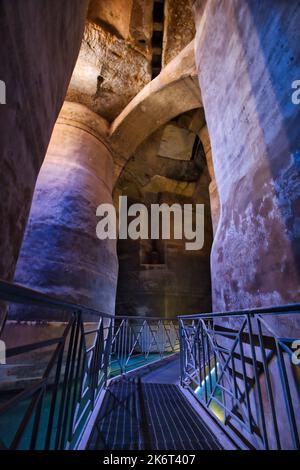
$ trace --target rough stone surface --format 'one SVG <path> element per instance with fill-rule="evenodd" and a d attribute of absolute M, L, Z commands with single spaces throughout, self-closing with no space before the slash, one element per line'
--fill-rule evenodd
<path fill-rule="evenodd" d="M 125 167 L 114 190 L 114 200 L 117 205 L 119 195 L 127 195 L 129 203 L 144 203 L 150 212 L 150 203 L 185 204 L 205 203 L 205 245 L 201 250 L 188 252 L 185 248 L 185 242 L 177 240 L 118 240 L 118 253 L 120 266 L 116 305 L 117 314 L 128 314 L 132 315 L 174 317 L 182 312 L 189 313 L 211 311 L 210 255 L 212 235 L 209 194 L 208 190 L 210 178 L 205 159 L 205 152 L 201 153 L 201 162 L 196 155 L 191 161 L 193 148 L 189 148 L 189 161 L 187 158 L 186 139 L 178 140 L 176 146 L 172 145 L 174 132 L 187 131 L 193 128 L 197 132 L 202 122 L 202 114 L 197 110 L 185 114 L 172 121 L 173 132 L 167 137 L 165 130 L 169 125 L 163 127 L 151 135 L 137 150 Z M 163 143 L 164 148 L 168 147 L 168 157 L 158 156 Z M 177 158 L 179 154 L 185 157 L 182 161 Z M 194 142 L 197 134 L 193 134 Z"/>
<path fill-rule="evenodd" d="M 25 8 L 22 0 L 0 1 L 0 64 L 1 62 L 0 79 L 6 83 L 7 105 L 1 105 L 0 124 L 0 185 L 1 191 L 0 214 L 1 223 L 0 238 L 0 277 L 8 280 L 12 279 L 29 211 L 36 179 L 45 155 L 55 121 L 62 105 L 79 50 L 86 14 L 87 0 L 42 0 L 27 0 Z"/>
<path fill-rule="evenodd" d="M 132 38 L 140 44 L 138 45 L 144 45 L 146 48 L 151 46 L 151 42 L 153 31 L 153 0 L 134 0 L 131 15 L 130 33 Z"/>
<path fill-rule="evenodd" d="M 151 52 L 148 46 L 141 45 L 138 41 L 118 37 L 102 25 L 90 21 L 86 23 L 83 41 L 67 95 L 68 100 L 83 104 L 109 121 L 115 119 L 118 115 L 138 92 L 143 89 L 145 85 L 151 81 Z"/>
<path fill-rule="evenodd" d="M 199 132 L 198 134 L 203 146 L 209 173 L 211 181 L 209 185 L 210 201 L 211 211 L 211 215 L 213 227 L 214 234 L 216 233 L 219 221 L 220 215 L 220 200 L 217 186 L 216 182 L 212 156 L 211 145 L 208 130 L 206 124 Z"/>
<path fill-rule="evenodd" d="M 163 48 L 162 63 L 163 67 L 169 63 L 173 59 L 192 41 L 195 35 L 195 23 L 191 7 L 191 3 L 190 0 L 165 0 L 164 15 L 165 13 L 164 26 L 164 33 Z"/>
<path fill-rule="evenodd" d="M 89 4 L 88 14 L 88 18 L 95 23 L 98 24 L 113 34 L 126 40 L 129 37 L 133 0 L 107 0 L 103 1 L 95 0 L 91 0 Z"/>
<path fill-rule="evenodd" d="M 163 67 L 170 63 L 194 38 L 195 28 L 190 5 L 188 0 L 174 0 L 165 2 L 165 24 L 162 33 L 156 29 L 158 24 L 153 15 L 154 0 L 90 0 L 87 23 L 80 53 L 68 92 L 67 99 L 83 104 L 109 121 L 113 121 L 136 95 L 152 80 L 155 56 L 163 54 Z M 163 34 L 163 50 L 155 44 L 154 38 L 157 33 Z"/>
<path fill-rule="evenodd" d="M 300 262 L 300 185 L 299 108 L 291 103 L 291 84 L 300 74 L 300 13 L 298 1 L 280 2 L 251 0 L 244 1 L 234 0 L 227 2 L 212 0 L 206 3 L 202 21 L 197 22 L 196 53 L 200 85 L 211 143 L 216 180 L 220 196 L 221 208 L 220 219 L 212 250 L 213 305 L 216 311 L 298 302 L 300 298 L 299 284 Z M 196 2 L 195 6 L 200 5 L 204 2 Z"/>
<path fill-rule="evenodd" d="M 201 107 L 201 97 L 199 89 L 195 65 L 194 46 L 192 42 L 172 61 L 163 69 L 159 76 L 150 83 L 134 98 L 113 123 L 111 127 L 110 136 L 111 144 L 117 157 L 115 160 L 115 183 L 128 160 L 134 153 L 140 144 L 144 142 L 150 135 L 172 119 L 185 112 Z"/>
<path fill-rule="evenodd" d="M 185 251 L 185 240 L 176 240 L 172 238 L 168 240 L 122 240 L 118 240 L 119 274 L 116 305 L 116 313 L 122 315 L 159 316 L 165 318 L 174 318 L 179 314 L 211 311 L 210 253 L 212 238 L 212 231 L 206 230 L 205 246 L 200 251 Z M 143 198 L 132 202 L 143 202 L 149 209 L 151 203 L 184 204 L 204 203 L 207 214 L 205 225 L 210 224 L 208 185 L 207 180 L 202 189 L 198 186 L 198 191 L 191 196 L 186 196 L 181 193 L 169 192 L 166 182 L 160 192 L 151 192 L 145 193 Z"/>
<path fill-rule="evenodd" d="M 100 241 L 96 236 L 96 228 L 97 222 L 96 209 L 100 203 L 112 203 L 112 186 L 113 162 L 106 140 L 108 129 L 107 123 L 82 105 L 71 103 L 65 103 L 54 129 L 48 151 L 38 179 L 25 235 L 16 270 L 15 282 L 65 300 L 91 307 L 103 313 L 114 314 L 118 266 L 115 240 Z M 63 315 L 59 312 L 44 313 L 39 310 L 19 307 L 10 317 L 25 320 L 31 319 L 64 320 Z"/>
<path fill-rule="evenodd" d="M 206 165 L 206 156 L 204 151 L 193 154 L 194 149 L 192 144 L 187 150 L 185 139 L 178 139 L 176 147 L 173 144 L 173 133 L 164 132 L 172 123 L 172 129 L 180 134 L 181 131 L 185 131 L 187 136 L 193 136 L 193 144 L 196 140 L 196 133 L 191 132 L 192 127 L 198 132 L 198 125 L 195 126 L 196 116 L 199 116 L 199 110 L 195 110 L 179 116 L 168 124 L 160 128 L 144 141 L 138 148 L 132 157 L 128 161 L 115 187 L 114 192 L 116 194 L 120 191 L 124 191 L 133 199 L 138 199 L 142 191 L 154 191 L 158 192 L 166 190 L 169 192 L 188 196 L 192 196 L 201 173 Z M 160 155 L 162 147 L 168 150 L 168 157 Z M 180 153 L 184 157 L 183 161 L 177 158 Z"/>
<path fill-rule="evenodd" d="M 158 152 L 159 156 L 163 157 L 172 158 L 180 160 L 190 160 L 192 152 L 195 139 L 195 135 L 187 129 L 179 127 L 172 123 L 169 123 L 165 128 L 163 132 L 161 143 Z"/>

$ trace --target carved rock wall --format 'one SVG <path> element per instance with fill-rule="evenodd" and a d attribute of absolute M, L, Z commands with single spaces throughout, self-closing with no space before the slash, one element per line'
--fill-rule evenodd
<path fill-rule="evenodd" d="M 205 204 L 205 227 L 206 233 L 204 247 L 198 251 L 187 251 L 185 247 L 185 240 L 176 240 L 172 237 L 168 240 L 140 240 L 136 241 L 118 240 L 118 251 L 120 267 L 117 292 L 116 313 L 122 315 L 159 316 L 163 318 L 175 318 L 180 314 L 191 314 L 200 311 L 204 312 L 211 311 L 210 251 L 212 238 L 211 224 L 209 206 L 208 184 L 205 176 L 203 176 L 203 185 L 199 183 L 194 197 L 167 191 L 166 183 L 159 193 L 151 192 L 146 193 L 142 201 L 148 208 L 150 214 L 150 203 L 165 203 L 170 206 L 175 203 L 179 205 L 200 203 Z M 131 203 L 137 202 L 131 199 Z"/>
<path fill-rule="evenodd" d="M 164 21 L 164 31 L 163 50 L 162 63 L 163 67 L 169 63 L 173 59 L 192 41 L 195 35 L 195 23 L 191 7 L 191 3 L 190 0 L 165 0 L 164 13 L 165 18 Z"/>
<path fill-rule="evenodd" d="M 138 92 L 143 89 L 145 85 L 151 81 L 151 51 L 147 42 L 143 44 L 129 36 L 124 38 L 118 34 L 103 21 L 87 21 L 83 39 L 78 59 L 67 95 L 68 100 L 83 104 L 109 121 L 114 120 Z"/>
<path fill-rule="evenodd" d="M 119 194 L 127 195 L 129 203 L 144 203 L 150 212 L 150 203 L 166 203 L 170 206 L 175 203 L 183 207 L 184 203 L 205 205 L 204 238 L 205 242 L 202 250 L 186 251 L 185 240 L 133 240 L 118 240 L 118 253 L 120 266 L 116 305 L 116 310 L 119 315 L 123 314 L 149 316 L 175 317 L 179 314 L 211 311 L 210 255 L 212 240 L 212 229 L 209 190 L 210 177 L 204 151 L 192 159 L 194 143 L 196 139 L 196 134 L 203 125 L 203 114 L 201 109 L 181 115 L 175 120 L 153 133 L 136 151 L 125 167 L 114 190 L 114 198 L 117 205 Z M 173 136 L 177 136 L 175 146 Z M 172 132 L 167 131 L 171 125 Z M 149 227 L 151 222 L 149 216 Z"/>
<path fill-rule="evenodd" d="M 93 308 L 103 313 L 114 314 L 118 266 L 115 240 L 99 240 L 96 236 L 96 228 L 97 222 L 96 209 L 100 203 L 112 203 L 112 186 L 113 164 L 112 157 L 106 141 L 108 126 L 104 120 L 81 105 L 66 102 L 55 126 L 47 154 L 38 179 L 31 209 L 30 216 L 16 270 L 15 281 L 26 286 L 56 297 Z M 59 312 L 42 313 L 38 310 L 18 307 L 16 315 L 19 320 L 37 319 L 62 321 L 65 317 Z M 14 318 L 13 312 L 9 319 Z"/>
<path fill-rule="evenodd" d="M 250 0 L 244 1 L 234 0 L 228 1 L 209 0 L 201 17 L 201 10 L 205 2 L 195 2 L 197 23 L 196 50 L 196 59 L 207 124 L 211 140 L 213 160 L 221 207 L 220 219 L 212 250 L 213 310 L 228 310 L 297 302 L 300 297 L 299 282 L 300 272 L 300 180 L 299 108 L 291 103 L 291 84 L 300 74 L 300 12 L 298 1 L 282 2 Z"/>
<path fill-rule="evenodd" d="M 0 277 L 8 280 L 12 279 L 30 207 L 36 179 L 45 155 L 56 118 L 63 103 L 69 82 L 79 50 L 86 14 L 87 0 L 42 0 L 27 0 L 25 8 L 22 0 L 2 1 L 0 5 L 0 47 L 1 79 L 6 82 L 7 104 L 1 106 L 0 125 L 0 186 L 1 190 L 0 213 L 1 224 L 0 237 Z"/>

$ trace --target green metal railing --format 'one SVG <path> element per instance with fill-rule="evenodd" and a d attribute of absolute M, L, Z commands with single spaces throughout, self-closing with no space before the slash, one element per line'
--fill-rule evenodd
<path fill-rule="evenodd" d="M 23 345 L 11 346 L 6 350 L 6 364 L 0 365 L 0 447 L 6 449 L 59 450 L 76 448 L 102 392 L 106 387 L 108 379 L 162 358 L 179 350 L 179 342 L 177 321 L 158 318 L 124 317 L 114 317 L 74 304 L 61 301 L 23 287 L 0 281 L 0 299 L 11 304 L 17 303 L 27 306 L 38 306 L 42 317 L 43 308 L 59 311 L 68 316 L 68 320 L 55 329 L 51 328 L 51 322 L 44 324 L 44 334 L 49 332 L 49 339 L 38 341 Z M 9 316 L 1 336 L 5 339 L 11 326 Z M 32 335 L 38 327 L 38 322 L 28 325 Z M 57 329 L 60 333 L 53 338 L 53 332 Z M 13 323 L 13 328 L 17 329 L 20 325 Z"/>
<path fill-rule="evenodd" d="M 268 309 L 258 309 L 236 312 L 179 316 L 181 360 L 181 384 L 192 392 L 202 406 L 235 441 L 247 447 L 259 449 L 299 449 L 300 419 L 300 339 L 300 305 L 289 305 Z"/>
<path fill-rule="evenodd" d="M 295 348 L 299 349 L 300 325 L 300 305 L 296 305 L 236 312 L 199 314 L 179 317 L 179 332 L 177 320 L 123 316 L 115 317 L 78 305 L 65 302 L 14 284 L 0 282 L 0 300 L 10 306 L 15 304 L 39 310 L 39 318 L 43 318 L 44 308 L 50 318 L 49 309 L 54 309 L 57 319 L 62 312 L 63 322 L 12 322 L 9 316 L 0 338 L 7 342 L 6 364 L 0 365 L 0 447 L 4 449 L 76 449 L 109 380 L 179 351 L 180 342 L 181 384 L 192 392 L 202 406 L 239 445 L 259 449 L 272 449 L 299 448 L 300 422 L 300 355 Z M 26 330 L 27 342 L 17 335 Z"/>

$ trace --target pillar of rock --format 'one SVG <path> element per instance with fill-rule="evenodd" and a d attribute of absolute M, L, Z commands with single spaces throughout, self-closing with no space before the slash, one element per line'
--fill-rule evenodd
<path fill-rule="evenodd" d="M 211 145 L 208 130 L 206 125 L 202 127 L 198 134 L 202 144 L 205 153 L 209 175 L 211 180 L 209 187 L 210 204 L 212 225 L 213 225 L 213 230 L 214 234 L 216 233 L 219 221 L 220 215 L 220 203 L 217 185 L 216 183 L 214 170 L 212 156 Z"/>
<path fill-rule="evenodd" d="M 292 102 L 292 82 L 300 77 L 300 15 L 298 1 L 282 2 L 253 0 L 207 1 L 197 0 L 194 4 L 197 32 L 195 44 L 199 79 L 211 144 L 216 181 L 220 197 L 221 211 L 217 232 L 214 240 L 211 257 L 214 310 L 226 310 L 298 302 L 300 298 L 300 172 L 299 107 Z"/>
<path fill-rule="evenodd" d="M 0 241 L 0 278 L 8 280 L 12 279 L 30 207 L 37 176 L 45 155 L 56 118 L 63 103 L 71 76 L 79 51 L 85 20 L 88 0 L 42 0 L 26 0 L 26 6 L 23 0 L 0 1 L 0 64 L 0 80 L 4 82 L 6 87 L 6 104 L 1 105 L 0 126 L 0 186 L 3 197 L 0 201 L 0 218 L 1 222 Z"/>
<path fill-rule="evenodd" d="M 112 203 L 112 191 L 113 159 L 106 140 L 108 132 L 108 123 L 83 105 L 65 102 L 54 128 L 48 151 L 37 181 L 28 223 L 16 269 L 15 282 L 59 298 L 88 306 L 108 314 L 114 314 L 118 264 L 116 252 L 116 240 L 99 240 L 96 236 L 96 225 L 99 220 L 96 216 L 96 209 L 100 203 Z M 64 317 L 58 312 L 48 312 L 45 319 L 43 312 L 18 306 L 9 317 L 24 320 L 41 319 L 62 321 Z"/>

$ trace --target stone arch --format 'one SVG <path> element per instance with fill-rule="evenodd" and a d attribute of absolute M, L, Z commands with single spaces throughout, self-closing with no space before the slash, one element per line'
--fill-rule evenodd
<path fill-rule="evenodd" d="M 175 117 L 183 113 L 197 108 L 202 107 L 202 102 L 195 62 L 194 47 L 194 41 L 192 41 L 182 52 L 163 69 L 159 76 L 149 83 L 128 105 L 112 124 L 110 131 L 110 140 L 115 156 L 115 166 L 114 183 L 116 183 L 120 174 L 126 163 L 141 143 L 151 135 L 152 133 Z"/>

